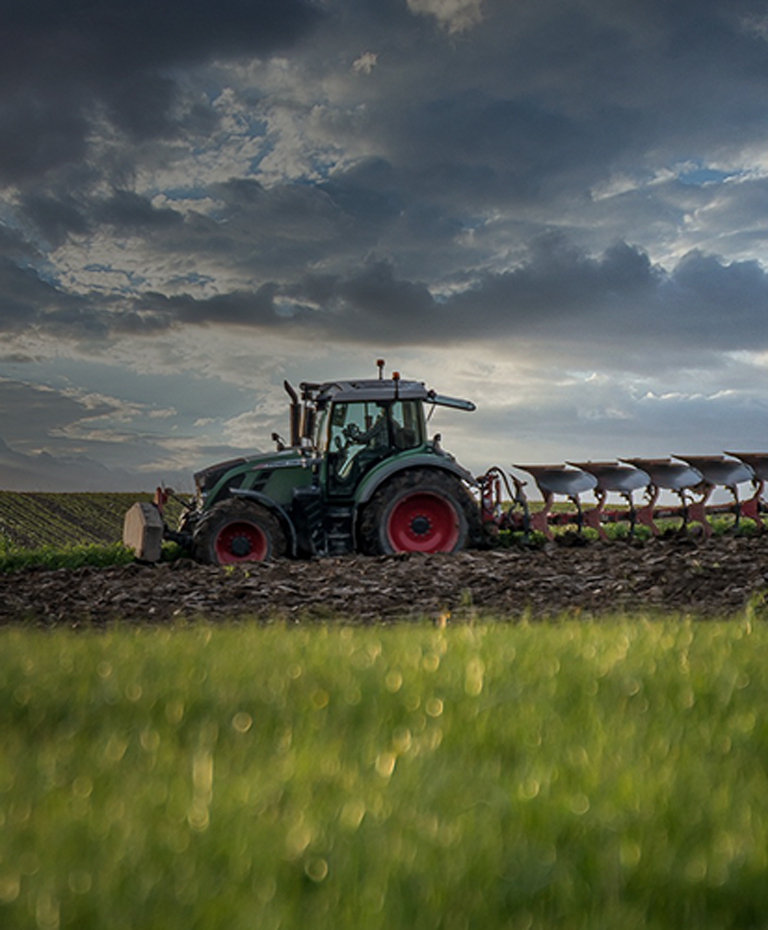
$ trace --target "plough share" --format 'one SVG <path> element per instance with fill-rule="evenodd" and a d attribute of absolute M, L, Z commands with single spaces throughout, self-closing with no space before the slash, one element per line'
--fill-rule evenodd
<path fill-rule="evenodd" d="M 606 538 L 605 524 L 628 523 L 631 536 L 638 525 L 647 527 L 654 537 L 661 533 L 658 520 L 679 518 L 683 531 L 691 524 L 697 524 L 703 537 L 708 538 L 713 531 L 707 517 L 726 514 L 734 515 L 734 527 L 744 518 L 752 520 L 759 531 L 764 527 L 761 514 L 768 511 L 763 495 L 768 475 L 768 453 L 741 453 L 727 452 L 723 455 L 676 456 L 667 458 L 630 458 L 604 462 L 568 462 L 562 465 L 512 465 L 515 469 L 528 473 L 544 500 L 540 508 L 532 509 L 525 489 L 527 482 L 495 466 L 479 479 L 483 519 L 486 526 L 529 532 L 538 531 L 551 540 L 553 527 L 575 524 L 580 532 L 585 527 L 595 530 L 601 540 Z M 712 496 L 719 488 L 728 491 L 731 501 L 723 503 L 710 503 Z M 658 503 L 663 491 L 678 499 L 678 504 L 666 505 Z M 581 498 L 584 493 L 593 494 L 593 505 L 585 507 Z M 609 497 L 612 493 L 623 503 L 609 510 Z M 558 499 L 570 503 L 571 509 L 555 509 Z M 739 486 L 748 484 L 750 491 L 746 497 L 740 497 Z M 635 494 L 642 494 L 642 501 L 636 502 Z"/>

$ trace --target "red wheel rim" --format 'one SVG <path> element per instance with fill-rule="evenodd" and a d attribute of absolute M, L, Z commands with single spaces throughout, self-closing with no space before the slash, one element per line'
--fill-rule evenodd
<path fill-rule="evenodd" d="M 265 559 L 268 551 L 268 541 L 265 532 L 256 524 L 244 521 L 238 521 L 226 525 L 217 535 L 214 542 L 214 553 L 219 564 L 229 564 L 247 561 L 261 561 Z"/>
<path fill-rule="evenodd" d="M 394 551 L 401 552 L 415 551 L 429 553 L 453 551 L 459 539 L 459 521 L 454 508 L 450 502 L 437 494 L 422 492 L 414 492 L 404 497 L 395 504 L 390 513 L 386 527 L 387 538 Z"/>

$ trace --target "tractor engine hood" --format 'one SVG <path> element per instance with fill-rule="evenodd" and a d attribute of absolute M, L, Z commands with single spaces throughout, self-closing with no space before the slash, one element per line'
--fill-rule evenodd
<path fill-rule="evenodd" d="M 195 486 L 198 493 L 206 493 L 214 487 L 222 476 L 233 468 L 245 463 L 247 459 L 243 457 L 239 457 L 209 466 L 193 475 Z"/>
<path fill-rule="evenodd" d="M 309 450 L 286 449 L 281 451 L 260 454 L 255 456 L 236 458 L 212 465 L 194 474 L 195 485 L 198 496 L 204 496 L 214 489 L 228 473 L 233 472 L 240 477 L 248 472 L 300 467 L 305 468 L 310 467 L 316 462 Z"/>

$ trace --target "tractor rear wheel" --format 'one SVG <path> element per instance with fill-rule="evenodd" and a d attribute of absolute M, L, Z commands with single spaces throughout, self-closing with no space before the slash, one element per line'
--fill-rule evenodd
<path fill-rule="evenodd" d="M 402 552 L 422 552 L 426 553 L 455 552 L 465 548 L 478 521 L 477 506 L 460 481 L 449 474 L 437 471 L 425 470 L 405 473 L 392 479 L 379 489 L 362 514 L 360 526 L 360 538 L 364 550 L 371 554 L 390 554 Z"/>
<path fill-rule="evenodd" d="M 286 540 L 277 518 L 265 507 L 251 501 L 230 498 L 217 504 L 201 518 L 197 525 L 194 536 L 194 554 L 199 560 L 212 564 L 231 565 L 245 562 L 262 561 L 284 555 L 286 550 Z"/>

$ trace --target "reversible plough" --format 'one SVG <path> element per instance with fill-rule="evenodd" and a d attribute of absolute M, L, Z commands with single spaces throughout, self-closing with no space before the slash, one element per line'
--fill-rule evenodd
<path fill-rule="evenodd" d="M 533 509 L 525 490 L 527 482 L 495 466 L 478 480 L 481 490 L 483 520 L 487 525 L 526 532 L 537 531 L 552 540 L 554 526 L 575 525 L 579 532 L 586 527 L 594 529 L 602 540 L 606 538 L 604 524 L 627 523 L 632 536 L 638 525 L 644 526 L 656 537 L 661 531 L 657 521 L 677 519 L 682 530 L 696 523 L 705 539 L 713 532 L 707 517 L 726 514 L 733 515 L 735 528 L 743 517 L 752 520 L 759 531 L 763 528 L 761 514 L 768 510 L 762 496 L 768 476 L 768 453 L 728 453 L 724 455 L 702 456 L 678 456 L 657 459 L 635 458 L 604 462 L 570 462 L 560 465 L 512 465 L 515 469 L 527 473 L 533 480 L 543 500 L 540 507 Z M 711 504 L 712 495 L 719 489 L 726 491 L 731 501 Z M 663 491 L 678 502 L 670 506 L 658 503 Z M 610 494 L 622 501 L 619 506 L 608 509 Z M 595 500 L 585 508 L 581 497 L 590 492 Z M 749 485 L 748 497 L 740 498 L 739 485 Z M 636 501 L 635 494 L 642 494 L 641 503 Z M 562 508 L 562 501 L 572 506 Z"/>

